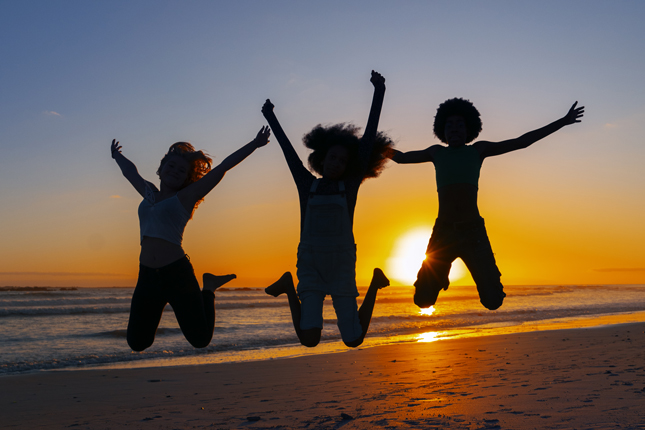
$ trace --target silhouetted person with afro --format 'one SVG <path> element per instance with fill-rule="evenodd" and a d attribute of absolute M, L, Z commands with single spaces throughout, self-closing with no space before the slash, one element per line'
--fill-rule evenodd
<path fill-rule="evenodd" d="M 407 152 L 393 151 L 392 159 L 399 164 L 432 162 L 435 166 L 439 203 L 439 211 L 422 266 L 418 273 L 415 288 L 414 301 L 421 309 L 435 304 L 440 290 L 448 288 L 451 264 L 457 258 L 462 258 L 477 285 L 481 303 L 491 311 L 501 307 L 505 294 L 500 280 L 501 274 L 497 267 L 485 227 L 484 220 L 480 215 L 477 203 L 478 183 L 481 166 L 485 158 L 500 155 L 526 147 L 568 125 L 579 122 L 584 113 L 584 107 L 577 107 L 576 101 L 565 116 L 543 127 L 516 138 L 499 142 L 479 141 L 467 146 L 481 133 L 482 125 L 479 113 L 470 101 L 455 97 L 440 104 L 434 121 L 434 133 L 446 146 L 436 144 L 424 150 Z"/>
<path fill-rule="evenodd" d="M 318 178 L 306 169 L 279 123 L 273 111 L 274 105 L 267 99 L 262 111 L 281 147 L 298 190 L 301 215 L 301 231 L 297 265 L 298 288 L 296 293 L 291 273 L 287 272 L 275 283 L 265 289 L 267 293 L 276 297 L 284 293 L 288 296 L 294 327 L 300 341 L 304 346 L 313 347 L 319 343 L 323 324 L 323 301 L 327 295 L 331 295 L 342 340 L 347 346 L 356 347 L 361 344 L 368 330 L 378 290 L 389 285 L 389 281 L 379 268 L 374 269 L 374 275 L 361 307 L 357 309 L 358 292 L 355 279 L 356 247 L 353 234 L 353 218 L 359 187 L 366 178 L 377 177 L 387 160 L 386 153 L 391 150 L 392 141 L 377 130 L 385 89 L 384 78 L 372 70 L 371 81 L 375 89 L 367 126 L 362 137 L 358 138 L 358 127 L 346 124 L 339 124 L 327 127 L 318 125 L 303 138 L 305 145 L 313 150 L 308 159 L 311 169 L 323 178 Z"/>

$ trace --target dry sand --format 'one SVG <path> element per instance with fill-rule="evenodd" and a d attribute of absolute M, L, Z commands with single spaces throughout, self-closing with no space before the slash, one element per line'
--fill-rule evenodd
<path fill-rule="evenodd" d="M 1 377 L 1 428 L 48 429 L 231 429 L 236 428 L 379 429 L 532 429 L 645 429 L 645 322 L 587 329 L 560 330 L 374 347 L 342 353 L 255 362 L 139 369 L 51 372 Z"/>

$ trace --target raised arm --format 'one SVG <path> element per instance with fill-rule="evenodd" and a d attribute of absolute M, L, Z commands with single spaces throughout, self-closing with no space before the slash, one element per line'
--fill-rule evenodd
<path fill-rule="evenodd" d="M 482 158 L 504 154 L 516 150 L 525 148 L 551 134 L 568 125 L 581 122 L 580 118 L 584 115 L 584 106 L 577 107 L 577 100 L 571 107 L 565 116 L 543 127 L 524 134 L 516 139 L 512 139 L 499 142 L 495 142 L 481 141 L 474 144 L 475 148 L 480 152 Z"/>
<path fill-rule="evenodd" d="M 257 134 L 254 140 L 253 140 L 224 159 L 219 165 L 213 168 L 205 175 L 202 178 L 183 189 L 178 193 L 178 197 L 184 206 L 192 208 L 196 203 L 207 195 L 222 179 L 227 171 L 230 170 L 240 163 L 258 148 L 267 145 L 270 134 L 270 130 L 268 126 L 263 126 Z"/>
<path fill-rule="evenodd" d="M 303 175 L 307 176 L 311 176 L 311 173 L 307 170 L 282 128 L 273 110 L 274 106 L 268 98 L 262 107 L 262 112 L 279 144 L 283 152 L 283 153 L 293 177 L 296 180 Z"/>
<path fill-rule="evenodd" d="M 374 87 L 374 92 L 368 120 L 363 137 L 363 140 L 369 140 L 373 141 L 376 136 L 381 111 L 384 99 L 385 89 L 385 78 L 379 73 L 372 70 L 370 81 Z"/>
<path fill-rule="evenodd" d="M 379 73 L 372 70 L 370 81 L 374 87 L 374 92 L 367 124 L 363 135 L 361 139 L 359 150 L 359 156 L 362 172 L 367 171 L 377 133 L 380 115 L 384 99 L 385 89 L 385 78 Z"/>
<path fill-rule="evenodd" d="M 116 162 L 125 178 L 129 181 L 138 193 L 143 197 L 145 197 L 146 182 L 140 175 L 135 165 L 121 153 L 122 147 L 114 138 L 111 144 L 111 153 L 112 157 Z"/>

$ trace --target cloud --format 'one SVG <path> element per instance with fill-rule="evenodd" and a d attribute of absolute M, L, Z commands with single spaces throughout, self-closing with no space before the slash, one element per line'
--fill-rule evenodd
<path fill-rule="evenodd" d="M 614 123 L 606 123 L 604 126 L 605 129 L 613 129 L 618 127 L 618 125 Z"/>
<path fill-rule="evenodd" d="M 62 117 L 62 115 L 54 111 L 43 111 L 44 114 L 48 116 L 55 116 Z"/>
<path fill-rule="evenodd" d="M 111 195 L 110 198 L 114 199 L 118 199 L 123 198 L 119 195 Z"/>
<path fill-rule="evenodd" d="M 595 271 L 600 272 L 645 272 L 645 268 L 604 268 L 600 269 L 594 269 Z"/>

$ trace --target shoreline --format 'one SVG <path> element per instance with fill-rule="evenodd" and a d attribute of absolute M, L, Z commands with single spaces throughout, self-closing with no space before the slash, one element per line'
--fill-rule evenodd
<path fill-rule="evenodd" d="M 324 339 L 316 348 L 307 348 L 298 344 L 264 347 L 256 349 L 220 351 L 194 354 L 194 349 L 187 355 L 176 354 L 171 351 L 162 356 L 135 358 L 128 360 L 98 363 L 83 363 L 76 366 L 71 365 L 51 368 L 38 368 L 9 372 L 0 374 L 0 380 L 13 375 L 41 374 L 48 372 L 78 372 L 107 369 L 138 369 L 195 366 L 214 364 L 254 362 L 332 354 L 352 351 L 339 340 L 324 341 Z M 499 322 L 433 331 L 421 331 L 395 336 L 368 336 L 359 348 L 362 349 L 388 345 L 449 340 L 510 334 L 599 327 L 618 324 L 645 322 L 645 311 L 636 311 L 578 316 L 519 322 Z"/>
<path fill-rule="evenodd" d="M 367 337 L 359 349 L 419 342 L 430 342 L 512 334 L 600 327 L 608 325 L 625 324 L 645 322 L 645 311 L 640 311 L 560 318 L 519 323 L 492 323 L 440 331 L 427 331 L 397 336 L 393 341 L 391 337 Z M 221 351 L 215 354 L 191 356 L 154 358 L 75 367 L 69 367 L 29 371 L 21 374 L 45 372 L 68 372 L 107 369 L 136 369 L 166 367 L 176 367 L 215 364 L 252 362 L 332 354 L 352 351 L 338 339 L 337 341 L 321 342 L 316 348 L 308 348 L 298 345 L 279 347 L 270 347 L 252 350 L 230 351 Z M 4 377 L 12 374 L 0 375 L 0 380 Z"/>
<path fill-rule="evenodd" d="M 337 428 L 425 428 L 436 426 L 451 428 L 587 428 L 634 427 L 645 423 L 645 322 L 639 322 L 583 328 L 564 329 L 376 346 L 332 354 L 322 354 L 262 361 L 132 369 L 93 369 L 82 372 L 46 372 L 4 376 L 0 401 L 3 406 L 3 425 L 7 428 L 60 428 L 77 427 L 82 429 L 147 428 L 188 428 L 212 426 L 216 428 Z"/>

